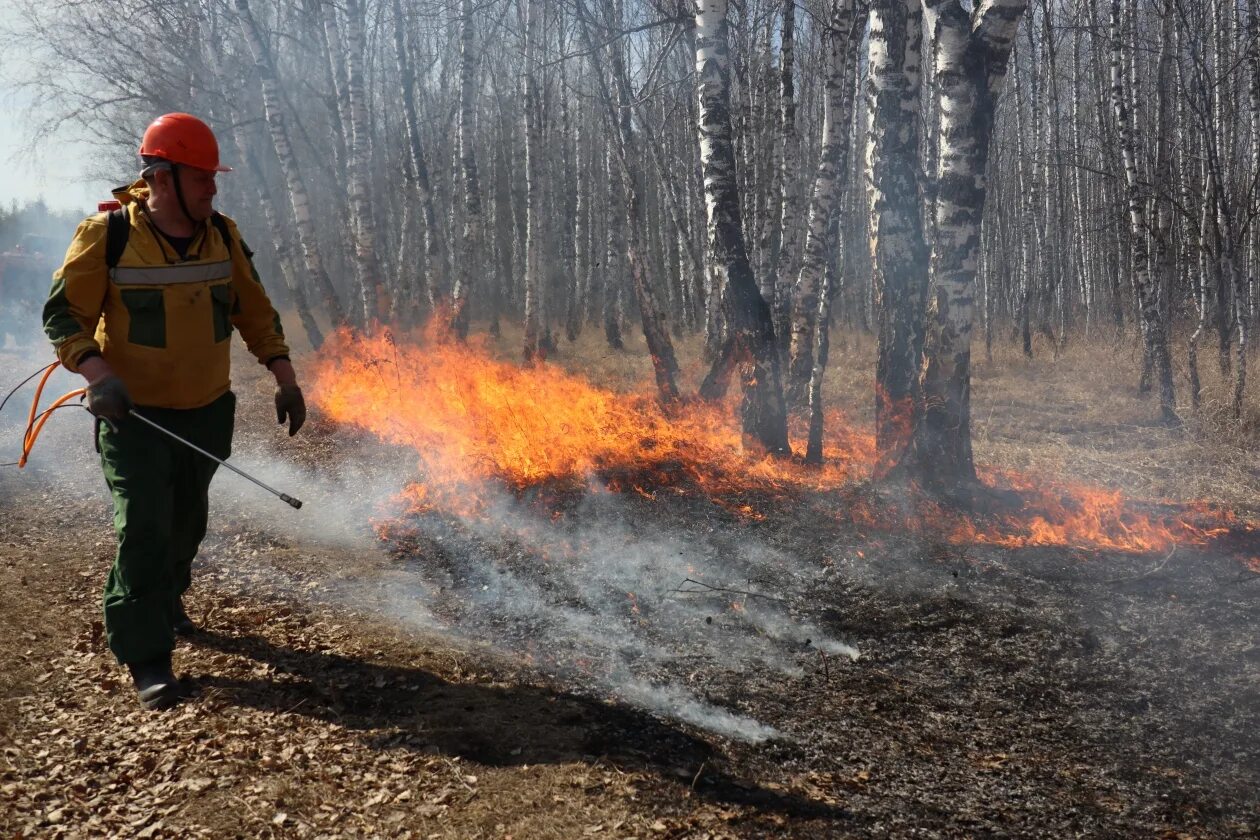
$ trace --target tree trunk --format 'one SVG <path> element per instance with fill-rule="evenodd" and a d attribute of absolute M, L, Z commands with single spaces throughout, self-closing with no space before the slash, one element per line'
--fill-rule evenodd
<path fill-rule="evenodd" d="M 415 94 L 416 82 L 414 66 L 408 53 L 401 0 L 393 0 L 395 57 L 399 70 L 404 129 L 406 137 L 409 168 L 410 189 L 403 199 L 410 209 L 413 191 L 423 222 L 423 252 L 414 256 L 407 249 L 410 243 L 405 230 L 397 263 L 400 267 L 414 261 L 420 263 L 416 275 L 419 288 L 411 290 L 413 312 L 419 300 L 419 293 L 424 293 L 432 304 L 434 287 L 443 284 L 448 268 L 442 247 L 443 239 L 437 225 L 433 192 L 419 124 Z M 395 319 L 399 315 L 396 302 Z"/>
<path fill-rule="evenodd" d="M 351 224 L 354 240 L 356 278 L 362 294 L 364 323 L 368 325 L 387 322 L 392 308 L 377 250 L 378 238 L 372 203 L 369 198 L 369 139 L 367 115 L 366 92 L 363 76 L 364 47 L 363 24 L 363 9 L 360 0 L 346 0 L 348 55 L 347 87 L 350 107 L 351 140 L 348 152 L 350 172 L 348 189 L 351 212 Z"/>
<path fill-rule="evenodd" d="M 311 310 L 305 288 L 297 276 L 291 232 L 282 220 L 272 199 L 267 181 L 256 156 L 246 140 L 241 126 L 238 122 L 233 127 L 233 136 L 238 152 L 246 163 L 252 179 L 256 185 L 261 208 L 266 219 L 277 261 L 283 281 L 291 297 L 312 348 L 318 351 L 324 342 L 323 333 Z"/>
<path fill-rule="evenodd" d="M 311 309 L 305 288 L 299 280 L 292 236 L 292 226 L 282 221 L 272 195 L 270 186 L 235 108 L 229 104 L 228 109 L 232 139 L 239 157 L 246 165 L 266 221 L 277 266 L 312 348 L 317 350 L 323 345 L 324 335 Z M 207 44 L 206 64 L 215 75 L 222 73 L 222 40 L 213 34 Z"/>
<path fill-rule="evenodd" d="M 1161 413 L 1166 422 L 1177 423 L 1166 323 L 1163 319 L 1157 290 L 1152 276 L 1147 242 L 1148 224 L 1145 196 L 1138 171 L 1136 143 L 1131 123 L 1124 68 L 1124 42 L 1121 23 L 1121 0 L 1112 0 L 1110 17 L 1112 102 L 1119 134 L 1125 177 L 1133 256 L 1132 267 L 1147 351 L 1153 362 L 1160 390 Z"/>
<path fill-rule="evenodd" d="M 720 382 L 722 369 L 738 365 L 743 389 L 742 417 L 745 436 L 757 442 L 768 453 L 782 455 L 790 453 L 778 353 L 769 306 L 759 292 L 748 259 L 743 230 L 731 133 L 727 0 L 696 0 L 696 65 L 699 120 L 698 126 L 708 219 L 709 240 L 715 266 L 719 273 L 730 336 L 710 375 L 710 383 Z M 721 388 L 709 387 L 708 397 Z"/>
<path fill-rule="evenodd" d="M 878 348 L 876 375 L 876 439 L 879 458 L 876 474 L 881 476 L 900 463 L 911 448 L 918 396 L 920 362 L 922 353 L 927 272 L 927 255 L 920 204 L 919 168 L 919 112 L 922 9 L 919 0 L 877 0 L 871 5 L 868 63 L 868 132 L 866 160 L 870 210 L 869 242 L 871 250 L 872 282 L 877 300 Z"/>
<path fill-rule="evenodd" d="M 791 333 L 792 289 L 796 274 L 801 208 L 800 183 L 800 141 L 797 130 L 796 103 L 794 83 L 795 57 L 795 9 L 797 0 L 783 0 L 782 19 L 780 82 L 780 120 L 782 137 L 781 166 L 779 178 L 781 217 L 777 220 L 778 231 L 768 263 L 768 272 L 774 279 L 773 317 L 776 335 L 785 354 L 788 349 L 788 340 Z"/>
<path fill-rule="evenodd" d="M 987 186 L 986 172 L 997 97 L 1003 83 L 1019 20 L 1028 0 L 985 0 L 969 15 L 958 2 L 927 2 L 932 39 L 938 123 L 934 128 L 940 140 L 934 207 L 934 230 L 930 269 L 931 289 L 924 357 L 923 390 L 924 409 L 917 445 L 918 467 L 933 484 L 945 488 L 963 488 L 976 482 L 970 434 L 970 348 L 973 329 L 976 265 Z"/>
<path fill-rule="evenodd" d="M 830 27 L 825 34 L 826 73 L 821 151 L 810 204 L 805 248 L 800 270 L 792 296 L 791 334 L 787 391 L 788 405 L 799 406 L 807 401 L 814 367 L 815 333 L 819 326 L 821 284 L 832 249 L 842 247 L 842 242 L 827 240 L 832 218 L 838 211 L 848 165 L 850 112 L 853 92 L 851 73 L 856 67 L 856 51 L 865 30 L 867 13 L 855 0 L 833 0 Z"/>
<path fill-rule="evenodd" d="M 305 268 L 334 324 L 341 326 L 347 323 L 346 313 L 337 297 L 324 265 L 313 221 L 309 196 L 298 163 L 288 136 L 287 115 L 279 90 L 271 56 L 249 7 L 248 0 L 234 0 L 243 36 L 255 65 L 260 84 L 265 116 L 274 149 L 285 177 L 294 221 L 303 252 Z"/>
<path fill-rule="evenodd" d="M 644 335 L 653 364 L 658 390 L 664 403 L 674 402 L 680 397 L 677 385 L 678 366 L 658 296 L 647 274 L 642 247 L 643 205 L 639 175 L 634 166 L 640 158 L 631 120 L 632 98 L 628 77 L 619 48 L 615 43 L 609 47 L 612 80 L 617 90 L 617 101 L 609 88 L 605 72 L 589 31 L 588 17 L 583 0 L 575 0 L 584 42 L 590 54 L 599 96 L 605 107 L 606 124 L 613 137 L 612 147 L 617 157 L 625 191 L 625 213 L 627 221 L 626 254 L 641 316 Z"/>
<path fill-rule="evenodd" d="M 526 9 L 524 122 L 525 126 L 526 221 L 525 256 L 525 322 L 523 356 L 526 362 L 541 361 L 545 358 L 546 348 L 543 336 L 542 298 L 544 283 L 541 260 L 542 230 L 542 174 L 541 91 L 537 51 L 541 42 L 543 0 L 527 0 Z"/>
<path fill-rule="evenodd" d="M 459 270 L 452 296 L 450 323 L 454 335 L 461 340 L 466 338 L 470 321 L 469 298 L 473 283 L 483 272 L 483 254 L 484 226 L 481 193 L 475 150 L 475 131 L 474 100 L 476 84 L 476 53 L 474 47 L 474 33 L 472 0 L 461 0 L 460 23 L 460 100 L 458 137 L 464 201 L 464 224 L 459 261 Z"/>
<path fill-rule="evenodd" d="M 611 145 L 605 149 L 604 164 L 608 189 L 606 223 L 608 232 L 604 263 L 602 317 L 606 341 L 613 350 L 624 350 L 622 330 L 623 315 L 622 310 L 622 281 L 620 261 L 625 249 L 622 244 L 622 227 L 615 221 L 619 215 L 617 206 L 623 186 L 623 180 L 614 159 L 614 154 Z"/>

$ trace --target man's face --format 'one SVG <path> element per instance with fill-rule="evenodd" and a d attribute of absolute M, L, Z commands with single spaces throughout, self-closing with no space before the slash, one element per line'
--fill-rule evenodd
<path fill-rule="evenodd" d="M 213 211 L 213 199 L 217 193 L 216 172 L 183 165 L 177 168 L 182 193 L 187 211 L 194 221 L 200 222 L 209 218 Z"/>

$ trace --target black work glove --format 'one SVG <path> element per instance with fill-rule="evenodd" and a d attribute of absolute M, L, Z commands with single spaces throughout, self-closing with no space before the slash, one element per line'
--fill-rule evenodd
<path fill-rule="evenodd" d="M 86 392 L 88 410 L 94 415 L 109 421 L 120 421 L 126 418 L 134 405 L 125 385 L 117 375 L 109 375 L 97 382 L 88 386 Z"/>
<path fill-rule="evenodd" d="M 307 411 L 301 388 L 295 384 L 278 385 L 275 396 L 275 403 L 278 423 L 283 424 L 287 418 L 289 424 L 289 436 L 295 435 L 305 422 Z"/>

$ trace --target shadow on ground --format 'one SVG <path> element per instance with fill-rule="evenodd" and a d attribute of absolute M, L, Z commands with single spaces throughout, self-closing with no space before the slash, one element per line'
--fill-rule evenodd
<path fill-rule="evenodd" d="M 280 648 L 261 636 L 199 631 L 195 644 L 269 665 L 276 677 L 240 679 L 211 674 L 195 678 L 207 701 L 246 706 L 269 712 L 312 716 L 364 733 L 364 744 L 372 748 L 403 748 L 460 757 L 491 767 L 562 763 L 603 758 L 621 768 L 644 770 L 691 785 L 697 796 L 722 803 L 741 804 L 790 817 L 828 820 L 849 819 L 850 813 L 843 808 L 764 787 L 720 769 L 723 758 L 712 745 L 635 709 L 529 685 L 496 686 L 452 683 L 422 669 L 374 663 L 330 653 Z"/>

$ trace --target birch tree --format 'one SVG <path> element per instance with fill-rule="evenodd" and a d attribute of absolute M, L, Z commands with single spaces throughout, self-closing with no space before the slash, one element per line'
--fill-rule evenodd
<path fill-rule="evenodd" d="M 695 0 L 696 60 L 699 140 L 705 191 L 710 247 L 718 274 L 730 336 L 706 382 L 705 396 L 719 395 L 726 372 L 732 365 L 739 369 L 743 391 L 742 414 L 744 434 L 771 454 L 787 454 L 789 450 L 779 357 L 769 306 L 758 290 L 749 261 L 744 236 L 731 133 L 727 0 Z"/>
<path fill-rule="evenodd" d="M 975 484 L 970 421 L 970 352 L 975 310 L 974 301 L 981 223 L 987 191 L 986 172 L 997 100 L 1005 77 L 1011 49 L 1027 0 L 980 0 L 969 13 L 958 0 L 924 0 L 931 37 L 938 155 L 932 211 L 933 229 L 930 268 L 930 302 L 922 381 L 924 408 L 919 426 L 918 469 L 941 486 Z"/>
<path fill-rule="evenodd" d="M 776 335 L 786 351 L 790 329 L 791 297 L 797 259 L 801 209 L 799 184 L 800 146 L 797 130 L 795 75 L 795 34 L 796 0 L 782 0 L 782 13 L 779 105 L 780 109 L 781 153 L 779 180 L 780 193 L 779 202 L 780 213 L 766 272 L 774 279 L 773 315 Z"/>
<path fill-rule="evenodd" d="M 348 191 L 351 210 L 351 230 L 353 235 L 356 278 L 362 295 L 364 324 L 387 323 L 391 308 L 377 249 L 378 237 L 372 203 L 369 197 L 369 145 L 364 67 L 363 8 L 359 0 L 346 0 L 347 46 L 347 88 L 351 130 L 348 148 L 349 168 Z"/>
<path fill-rule="evenodd" d="M 321 302 L 338 325 L 345 325 L 347 318 L 326 271 L 312 219 L 311 206 L 306 186 L 289 138 L 285 109 L 279 93 L 274 69 L 268 48 L 262 38 L 250 9 L 248 0 L 234 0 L 243 37 L 253 58 L 261 90 L 267 125 L 275 152 L 285 176 L 288 195 L 304 258 L 305 267 L 320 296 Z"/>
<path fill-rule="evenodd" d="M 410 296 L 414 310 L 421 294 L 428 296 L 429 306 L 433 306 L 435 287 L 439 286 L 447 271 L 442 247 L 443 239 L 437 227 L 437 219 L 427 157 L 421 132 L 415 92 L 417 82 L 414 62 L 410 54 L 401 0 L 392 0 L 394 20 L 394 41 L 395 59 L 399 74 L 399 88 L 403 111 L 403 124 L 406 141 L 406 165 L 404 180 L 411 194 L 404 197 L 404 212 L 400 250 L 396 263 L 401 274 L 403 267 L 415 262 L 419 264 L 414 276 L 419 289 L 400 289 L 395 298 L 396 307 L 400 297 Z M 423 247 L 417 250 L 409 234 L 416 215 L 421 221 Z"/>
<path fill-rule="evenodd" d="M 540 361 L 547 355 L 542 333 L 544 328 L 542 302 L 544 284 L 542 276 L 542 177 L 541 86 L 538 51 L 541 41 L 544 0 L 525 0 L 524 97 L 525 169 L 526 185 L 525 290 L 525 326 L 523 355 L 526 362 Z"/>
<path fill-rule="evenodd" d="M 857 0 L 832 0 L 830 26 L 825 36 L 826 71 L 821 151 L 809 206 L 806 239 L 801 267 L 791 296 L 790 349 L 787 383 L 788 404 L 801 405 L 808 396 L 815 367 L 815 332 L 826 327 L 826 319 L 821 317 L 820 298 L 829 296 L 822 286 L 828 260 L 833 258 L 832 249 L 841 245 L 828 236 L 838 209 L 847 166 L 850 141 L 850 111 L 852 107 L 857 51 L 866 25 L 867 9 Z"/>
<path fill-rule="evenodd" d="M 914 415 L 919 395 L 919 371 L 923 344 L 924 312 L 927 278 L 927 250 L 920 207 L 919 112 L 922 27 L 920 0 L 873 0 L 870 12 L 867 103 L 869 131 L 866 147 L 866 172 L 870 210 L 869 237 L 873 274 L 872 283 L 878 304 L 878 353 L 876 371 L 876 438 L 881 475 L 902 462 L 913 441 Z"/>
<path fill-rule="evenodd" d="M 614 135 L 612 147 L 616 156 L 625 192 L 625 212 L 627 223 L 626 255 L 641 316 L 644 335 L 652 361 L 658 390 L 663 402 L 670 403 L 680 398 L 677 383 L 678 367 L 672 343 L 666 328 L 664 314 L 657 294 L 646 273 L 642 242 L 642 200 L 639 174 L 635 165 L 641 158 L 632 122 L 632 93 L 620 49 L 610 49 L 611 79 L 617 91 L 615 100 L 592 37 L 584 0 L 575 0 L 582 37 L 593 66 L 599 101 L 603 102 L 607 126 Z"/>
<path fill-rule="evenodd" d="M 1147 241 L 1149 227 L 1146 192 L 1138 168 L 1137 145 L 1131 118 L 1131 106 L 1128 98 L 1130 79 L 1126 78 L 1126 55 L 1122 24 L 1122 0 L 1112 0 L 1110 12 L 1111 60 L 1111 95 L 1122 155 L 1131 238 L 1133 279 L 1139 306 L 1146 353 L 1153 363 L 1159 385 L 1161 412 L 1166 422 L 1177 423 L 1167 329 L 1159 304 L 1158 292 L 1152 272 Z"/>
<path fill-rule="evenodd" d="M 460 19 L 459 154 L 463 186 L 464 208 L 464 227 L 459 262 L 459 272 L 453 291 L 451 309 L 451 324 L 454 334 L 461 340 L 467 336 L 470 316 L 469 305 L 470 292 L 475 279 L 481 272 L 484 222 L 482 216 L 482 202 L 475 147 L 474 130 L 475 123 L 474 102 L 477 67 L 474 40 L 473 10 L 471 0 L 461 0 Z"/>

